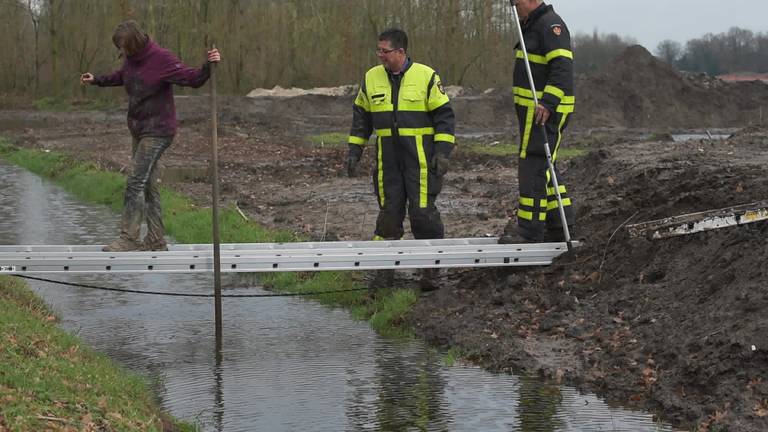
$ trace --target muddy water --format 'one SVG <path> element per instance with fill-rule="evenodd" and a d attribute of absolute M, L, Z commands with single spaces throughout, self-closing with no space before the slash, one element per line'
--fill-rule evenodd
<path fill-rule="evenodd" d="M 546 384 L 534 378 L 490 374 L 471 366 L 444 367 L 441 355 L 417 342 L 389 341 L 378 336 L 364 323 L 351 321 L 346 311 L 329 309 L 310 301 L 292 298 L 224 300 L 224 338 L 222 351 L 217 355 L 212 319 L 213 301 L 97 291 L 30 281 L 32 287 L 60 314 L 63 327 L 79 335 L 87 343 L 128 368 L 148 377 L 154 384 L 163 407 L 177 417 L 198 423 L 205 431 L 338 431 L 379 430 L 520 431 L 673 430 L 668 426 L 654 422 L 649 414 L 610 407 L 592 395 L 580 394 L 572 388 Z M 0 162 L 0 244 L 101 244 L 111 239 L 118 217 L 104 208 L 80 204 L 60 189 L 31 174 Z M 209 276 L 173 275 L 50 275 L 55 279 L 107 286 L 174 292 L 210 293 L 213 279 Z M 227 293 L 259 293 L 259 287 L 247 288 L 240 278 L 224 276 Z"/>

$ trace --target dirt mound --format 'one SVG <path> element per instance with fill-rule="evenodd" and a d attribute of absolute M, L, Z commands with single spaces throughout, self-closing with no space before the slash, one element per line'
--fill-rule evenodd
<path fill-rule="evenodd" d="M 674 127 L 679 128 L 744 126 L 753 122 L 759 122 L 760 108 L 768 97 L 768 86 L 760 82 L 727 83 L 714 79 L 679 72 L 653 56 L 643 47 L 637 45 L 628 48 L 602 70 L 592 75 L 578 77 L 576 86 L 578 122 L 584 125 L 630 127 Z"/>
<path fill-rule="evenodd" d="M 255 89 L 248 93 L 247 97 L 284 97 L 282 98 L 310 95 L 335 96 L 350 96 L 355 95 L 358 90 L 358 85 L 343 85 L 345 86 L 331 87 L 322 87 L 307 89 L 303 89 L 294 87 L 287 89 L 277 86 L 271 89 Z"/>
<path fill-rule="evenodd" d="M 581 385 L 617 401 L 665 413 L 664 418 L 686 428 L 718 424 L 726 430 L 768 431 L 768 319 L 765 312 L 768 308 L 768 224 L 762 223 L 664 240 L 631 239 L 623 224 L 758 201 L 768 197 L 764 166 L 768 163 L 768 144 L 758 128 L 723 142 L 618 144 L 573 161 L 567 174 L 578 205 L 577 236 L 587 243 L 548 268 L 468 272 L 456 277 L 455 284 L 420 303 L 411 318 L 421 334 L 434 342 L 460 347 L 468 356 L 489 367 L 500 370 L 523 368 Z"/>

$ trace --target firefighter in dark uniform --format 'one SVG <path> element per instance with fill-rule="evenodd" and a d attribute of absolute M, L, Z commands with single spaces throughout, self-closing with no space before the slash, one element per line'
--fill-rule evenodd
<path fill-rule="evenodd" d="M 435 202 L 443 184 L 443 178 L 448 169 L 450 156 L 455 140 L 454 134 L 455 120 L 453 111 L 438 74 L 428 66 L 412 62 L 407 53 L 407 34 L 400 29 L 389 29 L 379 34 L 376 52 L 381 65 L 372 68 L 366 73 L 353 107 L 353 120 L 348 142 L 349 146 L 347 165 L 349 175 L 353 176 L 369 137 L 375 132 L 376 161 L 373 176 L 373 184 L 380 210 L 377 219 L 374 240 L 400 240 L 404 233 L 403 223 L 407 209 L 413 236 L 417 239 L 439 239 L 444 237 L 444 226 Z M 435 289 L 430 283 L 436 273 L 435 268 L 422 272 L 422 290 Z"/>
<path fill-rule="evenodd" d="M 562 136 L 574 110 L 573 81 L 573 53 L 571 49 L 570 33 L 565 23 L 552 7 L 539 0 L 517 0 L 515 6 L 518 11 L 539 102 L 536 107 L 526 69 L 521 44 L 516 47 L 516 61 L 513 78 L 514 101 L 519 124 L 520 138 L 518 177 L 519 181 L 519 204 L 517 214 L 517 225 L 512 220 L 505 228 L 499 243 L 556 242 L 565 241 L 559 210 L 559 205 L 550 176 L 544 145 L 548 141 L 553 163 L 557 160 L 557 153 L 562 141 Z M 556 173 L 566 217 L 570 229 L 574 221 L 574 215 L 571 199 L 556 167 Z M 542 130 L 546 130 L 546 140 Z"/>

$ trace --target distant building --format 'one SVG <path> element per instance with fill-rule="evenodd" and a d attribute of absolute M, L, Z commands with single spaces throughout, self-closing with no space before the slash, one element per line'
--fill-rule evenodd
<path fill-rule="evenodd" d="M 768 84 L 768 73 L 731 73 L 717 76 L 720 80 L 728 82 L 747 81 L 761 81 Z"/>

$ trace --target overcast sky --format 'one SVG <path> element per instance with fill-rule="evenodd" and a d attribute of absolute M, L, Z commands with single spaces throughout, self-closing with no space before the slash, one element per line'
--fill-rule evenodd
<path fill-rule="evenodd" d="M 615 33 L 626 36 L 631 36 L 650 51 L 654 53 L 659 42 L 666 39 L 675 40 L 683 44 L 690 39 L 699 38 L 707 33 L 722 33 L 734 26 L 768 34 L 768 0 L 667 0 L 655 1 L 627 0 L 544 0 L 553 5 L 556 11 L 564 19 L 572 33 L 591 33 L 595 28 L 601 33 Z"/>

